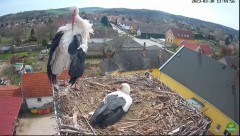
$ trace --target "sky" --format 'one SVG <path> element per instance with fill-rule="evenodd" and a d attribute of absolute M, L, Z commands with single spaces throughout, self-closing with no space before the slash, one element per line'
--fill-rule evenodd
<path fill-rule="evenodd" d="M 185 16 L 215 23 L 230 27 L 239 30 L 239 0 L 212 0 L 215 2 L 210 3 L 211 0 L 0 0 L 0 16 L 8 14 L 34 10 L 43 10 L 48 9 L 63 8 L 75 5 L 80 8 L 87 7 L 92 7 L 115 8 L 119 8 L 140 9 L 150 9 L 167 12 L 172 14 Z M 206 3 L 203 2 L 199 3 L 193 3 L 193 1 L 209 1 Z M 221 1 L 221 3 L 217 2 Z"/>

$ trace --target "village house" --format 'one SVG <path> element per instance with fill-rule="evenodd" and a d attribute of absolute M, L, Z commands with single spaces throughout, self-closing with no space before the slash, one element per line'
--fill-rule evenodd
<path fill-rule="evenodd" d="M 237 48 L 232 44 L 230 44 L 227 46 L 231 53 L 231 55 L 234 55 L 236 53 L 235 49 Z"/>
<path fill-rule="evenodd" d="M 104 50 L 104 45 L 107 45 L 108 41 L 110 41 L 115 38 L 118 37 L 118 32 L 112 29 L 94 29 L 94 35 L 92 34 L 90 35 L 90 39 L 88 41 L 88 51 L 86 55 L 89 57 L 102 57 L 104 53 L 103 54 Z"/>
<path fill-rule="evenodd" d="M 142 46 L 138 43 L 132 39 L 127 36 L 125 37 L 120 37 L 124 39 L 116 39 L 110 43 L 109 44 L 107 51 L 107 58 L 103 59 L 101 63 L 99 65 L 101 71 L 103 75 L 106 75 L 114 73 L 115 74 L 119 74 L 123 72 L 130 72 L 145 71 L 149 69 L 152 69 L 157 68 L 163 64 L 164 62 L 170 58 L 172 54 L 169 52 L 160 48 L 157 46 L 152 46 L 146 47 Z"/>
<path fill-rule="evenodd" d="M 22 103 L 22 99 L 20 90 L 20 86 L 1 86 L 0 84 L 0 135 L 15 135 L 16 129 L 16 127 L 18 122 L 17 120 L 20 109 Z"/>
<path fill-rule="evenodd" d="M 205 44 L 202 44 L 190 43 L 184 40 L 178 44 L 179 47 L 177 48 L 181 48 L 183 46 L 197 52 L 201 52 L 200 53 L 205 55 L 209 57 L 213 57 L 213 52 L 211 48 L 210 49 L 209 45 Z"/>
<path fill-rule="evenodd" d="M 232 68 L 223 64 L 216 60 L 184 47 L 181 47 L 167 62 L 160 67 L 159 72 L 156 76 L 157 76 L 159 80 L 177 92 L 183 97 L 191 104 L 201 111 L 202 113 L 211 118 L 212 122 L 210 128 L 210 132 L 216 135 L 221 135 L 229 133 L 235 135 L 239 133 L 239 80 L 239 71 Z"/>
<path fill-rule="evenodd" d="M 150 24 L 145 24 L 143 25 L 139 25 L 137 28 L 137 36 L 145 39 L 156 38 L 165 38 L 163 30 L 161 26 L 158 26 Z"/>
<path fill-rule="evenodd" d="M 190 49 L 194 51 L 195 51 L 200 47 L 195 43 L 190 43 L 184 40 L 178 44 L 179 47 L 177 48 L 181 48 L 183 46 Z"/>
<path fill-rule="evenodd" d="M 43 106 L 43 105 L 47 103 L 52 102 L 52 86 L 50 83 L 46 72 L 39 72 L 37 73 L 26 73 L 22 74 L 21 81 L 21 88 L 22 94 L 24 101 L 25 104 L 23 108 L 31 109 L 34 108 L 39 108 Z M 63 80 L 69 79 L 69 77 L 66 71 L 64 71 L 58 78 L 58 79 Z"/>
<path fill-rule="evenodd" d="M 224 57 L 219 60 L 218 61 L 226 65 L 235 69 L 239 69 L 239 57 L 237 56 L 226 56 Z"/>
<path fill-rule="evenodd" d="M 115 30 L 108 28 L 104 29 L 94 29 L 94 34 L 90 34 L 90 39 L 88 41 L 89 45 L 94 44 L 98 44 L 98 43 L 102 44 L 107 42 L 115 38 L 116 37 L 118 37 L 118 32 Z"/>
<path fill-rule="evenodd" d="M 195 39 L 193 33 L 190 31 L 182 30 L 174 28 L 170 28 L 165 34 L 165 42 L 166 46 L 168 46 L 175 45 L 175 46 L 182 42 L 184 40 L 190 43 L 195 43 Z"/>
<path fill-rule="evenodd" d="M 208 46 L 210 45 L 204 44 L 198 44 L 198 47 L 196 51 L 201 52 L 201 54 L 204 54 L 209 57 L 213 57 L 213 54 L 214 56 L 212 49 Z"/>

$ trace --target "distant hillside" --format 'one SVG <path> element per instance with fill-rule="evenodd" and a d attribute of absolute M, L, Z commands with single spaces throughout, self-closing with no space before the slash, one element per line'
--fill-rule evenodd
<path fill-rule="evenodd" d="M 200 27 L 206 27 L 213 30 L 216 29 L 220 29 L 230 34 L 239 35 L 239 31 L 229 27 L 214 23 L 200 20 L 198 19 L 191 18 L 172 14 L 160 11 L 155 10 L 141 9 L 135 9 L 117 8 L 114 8 L 110 9 L 106 9 L 101 11 L 101 13 L 106 13 L 110 15 L 122 15 L 135 17 L 142 18 L 146 17 L 147 18 L 157 20 L 170 20 L 175 21 L 175 20 L 188 23 L 188 24 Z"/>
<path fill-rule="evenodd" d="M 105 10 L 105 8 L 95 7 L 87 7 L 85 8 L 80 8 L 80 12 L 92 13 L 97 12 L 104 10 Z"/>
<path fill-rule="evenodd" d="M 26 17 L 31 18 L 38 18 L 46 16 L 50 17 L 48 16 L 64 15 L 68 14 L 69 12 L 68 8 L 59 8 L 61 9 L 57 9 L 41 10 L 28 11 L 20 12 L 15 14 L 11 14 L 5 15 L 0 17 L 0 22 L 2 22 L 14 20 L 22 20 L 28 18 Z"/>
<path fill-rule="evenodd" d="M 222 25 L 197 19 L 182 16 L 170 14 L 165 12 L 155 10 L 141 9 L 135 9 L 117 8 L 113 8 L 107 9 L 109 8 L 91 7 L 88 7 L 84 8 L 80 8 L 80 12 L 90 13 L 94 13 L 112 15 L 125 16 L 126 18 L 130 17 L 138 20 L 142 20 L 152 22 L 159 23 L 159 25 L 168 26 L 169 26 L 169 23 L 179 26 L 179 25 L 191 27 L 191 29 L 201 30 L 202 28 L 211 30 L 209 32 L 213 32 L 218 29 L 223 30 L 225 34 L 232 34 L 238 37 L 239 37 L 239 31 Z M 38 10 L 34 11 L 18 12 L 20 13 L 5 15 L 0 17 L 0 22 L 5 22 L 13 20 L 19 20 L 29 18 L 37 18 L 46 16 L 50 17 L 53 16 L 58 16 L 62 15 L 69 16 L 68 9 L 69 8 L 60 8 L 60 9 Z"/>

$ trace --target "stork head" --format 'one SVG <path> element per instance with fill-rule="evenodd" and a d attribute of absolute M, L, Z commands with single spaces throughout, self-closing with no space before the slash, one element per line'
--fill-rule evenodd
<path fill-rule="evenodd" d="M 120 88 L 120 91 L 124 92 L 126 94 L 130 95 L 130 88 L 129 84 L 125 83 L 122 83 L 119 88 Z"/>
<path fill-rule="evenodd" d="M 78 15 L 79 15 L 79 10 L 77 6 L 72 6 L 74 7 L 70 7 L 71 21 L 72 25 L 72 29 L 73 31 L 73 27 L 75 22 L 75 16 Z"/>

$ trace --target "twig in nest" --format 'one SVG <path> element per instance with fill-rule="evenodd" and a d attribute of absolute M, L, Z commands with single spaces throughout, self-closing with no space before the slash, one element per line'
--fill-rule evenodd
<path fill-rule="evenodd" d="M 85 120 L 92 131 L 95 136 L 97 134 L 95 133 L 93 128 L 92 127 L 89 123 L 87 119 L 85 117 L 84 120 Z M 78 106 L 74 100 L 74 103 L 79 111 L 80 111 L 83 116 L 83 113 Z"/>
<path fill-rule="evenodd" d="M 118 80 L 120 81 L 116 81 L 109 83 L 112 84 L 117 84 L 124 83 L 128 83 L 133 84 L 126 80 Z"/>
<path fill-rule="evenodd" d="M 70 125 L 60 125 L 60 129 L 70 129 L 76 131 L 89 131 L 89 130 L 81 128 L 76 128 Z"/>
<path fill-rule="evenodd" d="M 81 134 L 77 131 L 76 131 L 68 129 L 61 129 L 60 132 L 70 133 L 74 133 Z M 93 133 L 83 132 L 81 133 L 84 133 L 86 135 L 93 135 Z"/>
<path fill-rule="evenodd" d="M 135 126 L 139 124 L 137 123 L 133 124 L 128 126 L 122 127 L 119 128 L 122 129 L 129 128 Z"/>
<path fill-rule="evenodd" d="M 128 119 L 126 120 L 133 121 L 142 121 L 147 119 L 153 115 L 154 113 L 151 114 L 141 119 Z"/>
<path fill-rule="evenodd" d="M 112 89 L 107 85 L 106 85 L 99 83 L 91 81 L 86 81 L 90 83 L 90 84 L 99 85 L 97 86 L 107 87 L 108 89 Z"/>

